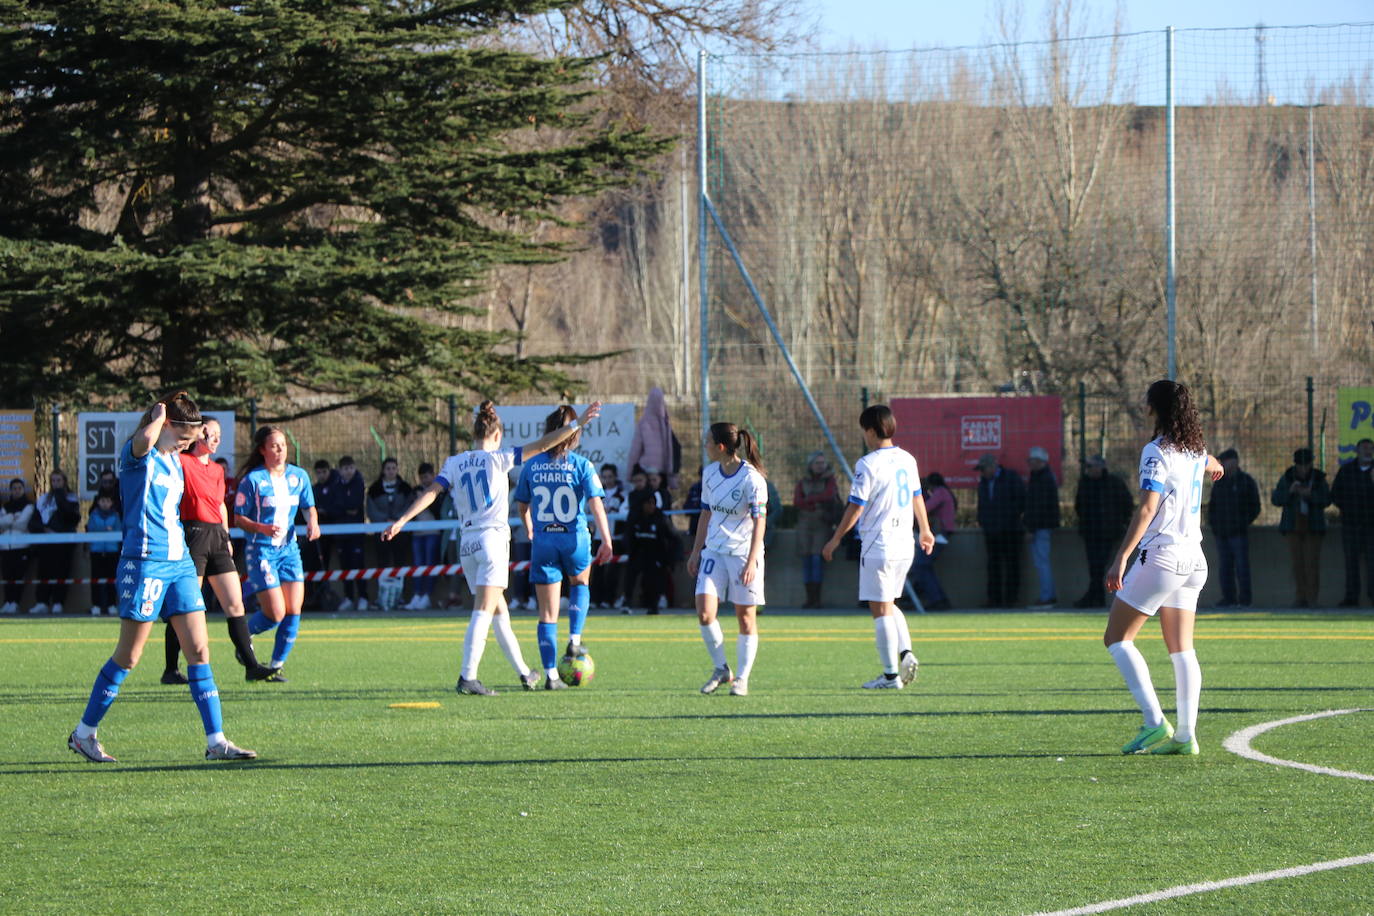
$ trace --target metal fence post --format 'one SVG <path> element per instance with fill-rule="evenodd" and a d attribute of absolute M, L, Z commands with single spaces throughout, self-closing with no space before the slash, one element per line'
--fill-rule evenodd
<path fill-rule="evenodd" d="M 1167 320 L 1167 379 L 1175 379 L 1177 374 L 1176 311 L 1177 283 L 1176 270 L 1175 201 L 1175 117 L 1174 94 L 1174 28 L 1170 25 L 1166 30 L 1166 171 L 1165 179 L 1166 197 L 1165 231 L 1166 239 L 1166 298 Z"/>
<path fill-rule="evenodd" d="M 1087 456 L 1086 435 L 1086 384 L 1081 380 L 1078 384 L 1078 418 L 1079 458 L 1080 468 L 1085 465 Z"/>
<path fill-rule="evenodd" d="M 1307 445 L 1308 449 L 1313 450 L 1315 441 L 1314 436 L 1314 380 L 1312 376 L 1307 376 L 1306 381 L 1307 413 L 1306 417 Z"/>
<path fill-rule="evenodd" d="M 703 48 L 698 55 L 697 118 L 698 219 L 699 351 L 699 392 L 701 417 L 702 467 L 710 462 L 704 441 L 710 427 L 709 336 L 708 217 L 707 209 L 708 193 L 708 146 L 706 104 L 707 70 L 708 54 Z"/>
<path fill-rule="evenodd" d="M 457 425 L 457 400 L 455 395 L 450 394 L 447 399 L 449 411 L 449 454 L 453 455 L 457 454 L 457 442 L 458 438 Z"/>
<path fill-rule="evenodd" d="M 60 422 L 62 410 L 60 404 L 54 404 L 51 409 L 51 436 L 52 456 L 51 471 L 55 472 L 61 469 L 60 450 Z M 37 489 L 37 482 L 35 481 L 35 489 Z"/>

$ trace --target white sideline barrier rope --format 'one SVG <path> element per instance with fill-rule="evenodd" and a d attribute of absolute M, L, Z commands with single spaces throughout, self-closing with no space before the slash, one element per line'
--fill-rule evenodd
<path fill-rule="evenodd" d="M 1214 881 L 1183 885 L 1158 891 L 1056 911 L 1039 913 L 1035 916 L 1082 916 L 1185 896 L 1250 885 L 1350 867 L 1374 864 L 1374 852 L 1349 857 Z M 1363 712 L 1374 712 L 1371 708 L 1349 708 L 1302 715 L 1248 727 L 1232 734 L 1223 741 L 1223 748 L 1242 757 L 1259 762 L 1298 769 L 1314 773 L 1374 782 L 1374 775 L 1307 764 L 1274 757 L 1255 750 L 1250 743 L 1258 735 L 1281 726 L 1335 716 Z"/>
<path fill-rule="evenodd" d="M 441 565 L 393 567 L 323 571 L 305 573 L 304 582 L 371 580 L 385 577 L 406 578 L 419 578 L 460 574 L 463 570 L 462 564 L 439 564 Z M 74 578 L 64 579 L 0 580 L 0 584 L 14 584 L 27 583 L 53 585 L 95 584 L 113 584 L 116 580 L 112 578 Z M 507 567 L 513 572 L 523 572 L 529 569 L 531 560 L 512 561 Z M 603 564 L 593 561 L 593 565 L 623 564 L 629 562 L 629 554 L 614 556 Z"/>

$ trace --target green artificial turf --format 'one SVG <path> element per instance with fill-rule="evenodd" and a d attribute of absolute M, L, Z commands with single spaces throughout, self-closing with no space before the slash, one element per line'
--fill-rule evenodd
<path fill-rule="evenodd" d="M 1223 738 L 1242 727 L 1327 709 L 1374 707 L 1374 619 L 1355 615 L 1202 616 L 1197 648 L 1204 675 L 1198 758 L 1121 757 L 1140 720 L 1100 640 L 1102 619 L 1084 614 L 911 616 L 921 676 L 905 691 L 859 690 L 878 670 L 868 615 L 858 611 L 834 615 L 765 614 L 750 697 L 698 695 L 710 666 L 692 615 L 592 616 L 585 635 L 598 667 L 591 687 L 526 694 L 492 640 L 480 675 L 501 697 L 459 697 L 453 691 L 466 617 L 306 618 L 283 685 L 244 684 L 217 616 L 209 620 L 228 737 L 262 755 L 250 764 L 204 764 L 200 723 L 185 687 L 160 686 L 161 631 L 99 729 L 118 765 L 87 764 L 64 746 L 116 634 L 112 620 L 0 621 L 0 907 L 7 911 L 182 912 L 721 913 L 1030 913 L 1374 852 L 1374 784 L 1249 761 L 1222 749 Z M 1154 903 L 1149 912 L 1374 912 L 1374 864 Z M 1281 727 L 1258 736 L 1254 748 L 1275 757 L 1374 775 L 1374 710 Z M 1167 712 L 1173 716 L 1173 672 L 1154 623 L 1140 640 Z M 537 663 L 532 618 L 515 621 L 528 661 Z M 438 710 L 393 710 L 388 703 L 438 700 Z"/>

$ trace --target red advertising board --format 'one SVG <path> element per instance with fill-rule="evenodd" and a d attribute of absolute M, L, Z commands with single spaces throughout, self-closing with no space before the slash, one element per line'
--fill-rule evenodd
<path fill-rule="evenodd" d="M 1057 479 L 1063 481 L 1062 402 L 1058 396 L 958 397 L 897 398 L 889 402 L 898 426 L 894 442 L 914 454 L 922 473 L 940 472 L 949 486 L 971 488 L 977 485 L 976 463 L 983 454 L 996 454 L 1000 463 L 1024 476 L 1028 474 L 1028 451 L 1037 445 L 1048 452 L 1049 464 Z"/>

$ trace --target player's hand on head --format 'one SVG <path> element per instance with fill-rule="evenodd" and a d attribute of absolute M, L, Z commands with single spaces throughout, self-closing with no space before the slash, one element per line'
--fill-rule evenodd
<path fill-rule="evenodd" d="M 585 410 L 579 420 L 579 424 L 584 424 L 591 420 L 596 418 L 600 413 L 602 405 L 601 401 L 594 401 Z"/>
<path fill-rule="evenodd" d="M 165 402 L 158 401 L 152 408 L 150 412 L 151 422 L 156 423 L 161 422 L 165 420 L 167 415 L 167 410 Z"/>

